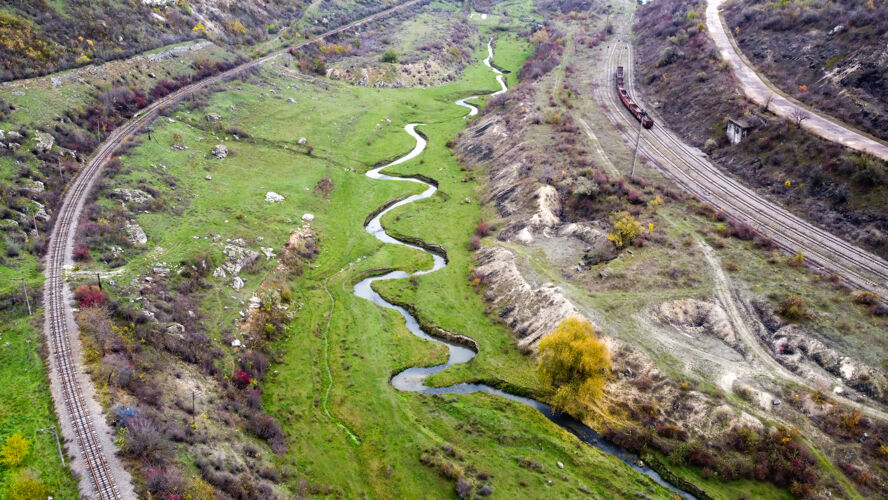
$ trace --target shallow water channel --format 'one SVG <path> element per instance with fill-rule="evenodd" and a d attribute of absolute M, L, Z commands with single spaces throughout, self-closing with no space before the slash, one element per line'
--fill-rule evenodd
<path fill-rule="evenodd" d="M 393 387 L 401 391 L 429 394 L 464 394 L 482 392 L 505 398 L 535 408 L 552 422 L 573 434 L 585 443 L 616 457 L 640 473 L 645 474 L 659 484 L 687 499 L 696 499 L 692 495 L 670 484 L 655 471 L 646 465 L 639 465 L 639 457 L 606 440 L 588 426 L 565 414 L 556 413 L 548 404 L 529 398 L 519 396 L 482 384 L 460 384 L 444 387 L 427 387 L 424 382 L 428 377 L 444 370 L 453 365 L 468 362 L 476 355 L 475 351 L 465 346 L 441 340 L 423 331 L 418 322 L 406 309 L 388 302 L 372 289 L 372 282 L 408 278 L 438 271 L 447 265 L 446 257 L 413 244 L 403 242 L 388 235 L 380 222 L 384 215 L 397 208 L 419 200 L 431 197 L 437 190 L 436 186 L 416 178 L 388 176 L 380 172 L 386 168 L 406 162 L 420 155 L 428 143 L 415 129 L 422 123 L 412 123 L 405 126 L 406 132 L 416 140 L 416 146 L 407 154 L 392 162 L 367 172 L 366 176 L 379 180 L 419 183 L 427 187 L 423 192 L 409 197 L 390 206 L 374 217 L 365 227 L 367 231 L 382 242 L 410 247 L 433 255 L 433 265 L 430 269 L 409 273 L 402 271 L 392 271 L 383 275 L 366 278 L 354 286 L 354 295 L 368 300 L 381 307 L 398 311 L 405 320 L 407 329 L 418 337 L 447 345 L 449 349 L 449 358 L 446 363 L 434 366 L 409 368 L 397 374 L 391 381 Z M 488 45 L 488 56 L 483 62 L 495 72 L 502 89 L 491 95 L 501 94 L 507 90 L 503 78 L 503 73 L 491 65 L 493 53 L 491 41 Z M 465 102 L 477 95 L 458 100 L 455 104 L 470 108 L 468 116 L 477 115 L 477 108 Z"/>

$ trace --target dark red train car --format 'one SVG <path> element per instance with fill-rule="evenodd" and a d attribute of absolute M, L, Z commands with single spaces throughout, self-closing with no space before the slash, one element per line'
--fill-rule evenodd
<path fill-rule="evenodd" d="M 643 127 L 648 129 L 652 128 L 654 122 L 638 105 L 634 103 L 624 87 L 624 74 L 622 66 L 617 66 L 616 81 L 618 94 L 621 100 L 624 105 L 636 119 L 640 121 Z"/>

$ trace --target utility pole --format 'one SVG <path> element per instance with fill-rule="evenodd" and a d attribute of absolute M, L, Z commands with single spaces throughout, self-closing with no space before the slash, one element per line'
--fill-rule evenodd
<path fill-rule="evenodd" d="M 29 317 L 32 313 L 26 284 L 23 278 L 21 281 L 24 297 L 25 298 Z"/>
<path fill-rule="evenodd" d="M 634 173 L 637 159 L 638 151 L 640 140 L 640 136 L 642 132 L 642 123 L 643 119 L 647 116 L 646 112 L 642 112 L 641 117 L 639 120 L 639 125 L 635 147 L 635 149 L 630 175 L 630 177 L 634 177 Z"/>
<path fill-rule="evenodd" d="M 38 432 L 50 432 L 50 431 L 54 434 L 61 462 L 63 467 L 65 466 L 65 461 L 63 452 L 61 447 L 59 438 L 57 430 L 55 426 L 51 426 L 43 429 L 38 429 L 37 433 Z"/>

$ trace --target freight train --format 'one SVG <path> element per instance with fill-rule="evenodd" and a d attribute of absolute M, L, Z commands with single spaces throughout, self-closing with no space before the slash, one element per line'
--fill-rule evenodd
<path fill-rule="evenodd" d="M 628 93 L 624 87 L 624 74 L 622 66 L 617 66 L 616 79 L 617 89 L 620 99 L 624 105 L 635 118 L 640 121 L 643 127 L 649 129 L 654 125 L 654 121 L 636 104 L 632 100 Z"/>

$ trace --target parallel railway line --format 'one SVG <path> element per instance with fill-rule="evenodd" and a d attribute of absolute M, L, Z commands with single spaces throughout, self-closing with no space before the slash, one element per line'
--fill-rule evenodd
<path fill-rule="evenodd" d="M 782 207 L 737 182 L 709 162 L 702 153 L 684 143 L 663 126 L 663 119 L 657 118 L 659 125 L 648 133 L 643 133 L 640 147 L 665 176 L 699 199 L 719 207 L 736 219 L 749 224 L 760 233 L 771 238 L 783 250 L 791 253 L 802 251 L 810 263 L 815 263 L 821 268 L 837 274 L 858 287 L 884 294 L 888 283 L 888 263 L 881 259 L 795 216 Z M 613 80 L 617 65 L 621 64 L 629 71 L 625 79 L 627 90 L 632 94 L 633 73 L 632 48 L 620 36 L 608 52 L 605 71 L 596 89 L 596 97 L 613 123 L 623 125 L 620 132 L 630 144 L 635 141 L 636 120 L 620 103 Z M 813 389 L 813 383 L 781 366 L 750 331 L 742 336 L 758 360 L 780 377 Z M 888 420 L 888 413 L 879 405 L 869 402 L 864 404 L 837 394 L 833 398 L 852 407 L 859 408 L 868 416 Z M 736 325 L 741 331 L 746 325 Z M 726 307 L 734 308 L 730 302 Z"/>
<path fill-rule="evenodd" d="M 853 285 L 885 296 L 888 291 L 888 262 L 802 219 L 735 180 L 710 163 L 701 152 L 687 145 L 663 126 L 642 133 L 640 149 L 649 157 L 656 159 L 665 175 L 687 191 L 702 200 L 722 209 L 738 220 L 748 224 L 762 234 L 773 239 L 778 246 L 790 253 L 801 252 L 810 263 L 841 276 Z M 623 134 L 627 140 L 635 140 L 636 121 L 630 114 L 616 103 L 618 98 L 612 81 L 617 65 L 622 63 L 627 70 L 626 87 L 638 102 L 637 93 L 632 90 L 634 68 L 631 47 L 621 38 L 611 48 L 608 54 L 605 72 L 598 91 L 605 91 L 607 95 L 601 96 L 611 120 L 625 125 Z"/>
<path fill-rule="evenodd" d="M 70 183 L 58 212 L 58 218 L 51 232 L 46 260 L 44 295 L 46 302 L 45 330 L 50 350 L 50 376 L 59 389 L 53 391 L 57 410 L 67 442 L 75 448 L 72 452 L 77 466 L 82 466 L 89 480 L 88 484 L 81 482 L 82 497 L 115 500 L 135 497 L 131 484 L 117 484 L 130 481 L 114 453 L 110 438 L 102 439 L 100 432 L 105 426 L 101 412 L 92 411 L 84 387 L 92 384 L 80 370 L 79 341 L 64 276 L 64 267 L 70 260 L 77 224 L 88 194 L 99 178 L 105 164 L 121 144 L 151 122 L 163 108 L 175 103 L 197 92 L 271 60 L 287 52 L 289 48 L 276 51 L 180 89 L 146 107 L 125 124 L 114 130 L 100 146 L 87 164 Z M 313 39 L 294 46 L 300 48 L 426 0 L 411 0 L 322 34 Z"/>

